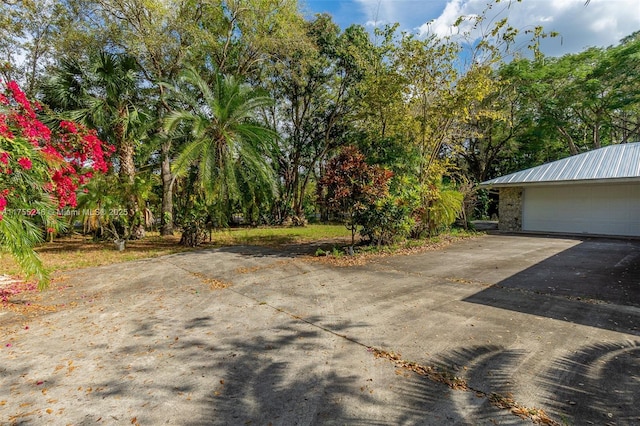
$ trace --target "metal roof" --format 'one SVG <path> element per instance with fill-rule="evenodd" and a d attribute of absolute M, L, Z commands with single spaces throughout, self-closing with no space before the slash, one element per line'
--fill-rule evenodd
<path fill-rule="evenodd" d="M 617 179 L 630 180 L 640 180 L 640 142 L 608 146 L 521 171 L 483 182 L 480 186 L 518 186 L 534 184 L 565 183 L 570 183 L 578 181 L 593 181 Z"/>

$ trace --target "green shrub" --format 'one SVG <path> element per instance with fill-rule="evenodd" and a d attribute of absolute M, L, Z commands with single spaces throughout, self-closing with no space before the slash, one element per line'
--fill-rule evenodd
<path fill-rule="evenodd" d="M 359 214 L 358 222 L 363 226 L 359 233 L 371 243 L 378 246 L 385 245 L 389 245 L 406 238 L 409 234 L 413 225 L 413 219 L 410 217 L 413 210 L 412 202 L 403 197 L 392 195 L 388 195 L 375 203 L 366 210 Z"/>
<path fill-rule="evenodd" d="M 413 215 L 415 222 L 410 234 L 414 238 L 422 238 L 426 236 L 433 236 L 446 229 L 455 222 L 458 216 L 462 213 L 464 197 L 462 193 L 441 183 L 437 185 L 425 185 L 421 190 L 422 204 L 414 210 Z"/>

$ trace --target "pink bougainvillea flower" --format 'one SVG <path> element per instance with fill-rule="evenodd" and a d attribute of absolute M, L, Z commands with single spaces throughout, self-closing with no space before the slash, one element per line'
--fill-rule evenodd
<path fill-rule="evenodd" d="M 13 80 L 7 83 L 7 87 L 12 93 L 13 97 L 17 103 L 21 105 L 30 116 L 35 116 L 33 109 L 31 105 L 26 96 L 19 87 L 19 85 Z"/>
<path fill-rule="evenodd" d="M 62 129 L 74 134 L 76 134 L 78 131 L 75 123 L 68 121 L 61 121 L 60 124 L 60 126 Z"/>
<path fill-rule="evenodd" d="M 4 114 L 0 114 L 0 136 L 4 136 L 6 138 L 10 139 L 14 138 L 14 136 L 9 127 L 7 123 L 7 116 Z"/>
<path fill-rule="evenodd" d="M 52 201 L 57 203 L 60 208 L 67 206 L 77 206 L 76 191 L 93 176 L 92 172 L 107 172 L 110 165 L 110 156 L 115 152 L 115 147 L 104 143 L 97 137 L 97 132 L 72 121 L 61 121 L 59 125 L 53 132 L 39 118 L 37 112 L 43 109 L 38 103 L 30 101 L 14 80 L 2 85 L 6 87 L 0 92 L 0 106 L 6 105 L 0 115 L 0 140 L 2 144 L 0 151 L 0 176 L 11 175 L 16 163 L 21 167 L 20 172 L 14 179 L 20 179 L 25 176 L 38 177 L 40 189 L 51 197 Z M 25 155 L 24 151 L 19 152 L 13 150 L 13 142 L 16 139 L 29 143 L 34 147 L 34 154 Z M 0 193 L 3 198 L 2 203 L 6 205 L 7 194 Z M 41 179 L 42 175 L 50 178 Z"/>
<path fill-rule="evenodd" d="M 63 158 L 61 154 L 54 148 L 50 146 L 45 146 L 41 151 L 45 157 L 46 158 L 51 161 L 59 160 L 63 160 Z"/>
<path fill-rule="evenodd" d="M 26 170 L 30 170 L 32 167 L 32 162 L 29 158 L 25 157 L 22 157 L 17 160 L 17 162 Z"/>

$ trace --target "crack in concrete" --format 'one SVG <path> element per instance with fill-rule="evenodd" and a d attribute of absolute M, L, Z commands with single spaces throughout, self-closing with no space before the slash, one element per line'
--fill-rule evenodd
<path fill-rule="evenodd" d="M 331 335 L 341 338 L 364 348 L 376 358 L 385 359 L 394 363 L 397 367 L 409 370 L 433 382 L 444 384 L 453 390 L 473 392 L 478 396 L 486 399 L 494 406 L 501 409 L 508 410 L 515 416 L 531 420 L 534 424 L 554 426 L 561 426 L 558 422 L 550 418 L 542 409 L 530 408 L 516 402 L 513 398 L 493 392 L 489 393 L 472 387 L 463 379 L 456 376 L 450 371 L 441 367 L 424 366 L 414 362 L 403 360 L 398 354 L 373 347 L 361 342 L 355 338 L 335 331 L 318 323 L 308 320 L 284 309 L 270 304 L 257 298 L 248 295 L 232 288 L 227 287 L 226 290 L 253 301 L 259 305 L 263 305 Z M 186 268 L 167 262 L 193 275 L 197 274 Z M 199 278 L 203 274 L 198 274 Z"/>

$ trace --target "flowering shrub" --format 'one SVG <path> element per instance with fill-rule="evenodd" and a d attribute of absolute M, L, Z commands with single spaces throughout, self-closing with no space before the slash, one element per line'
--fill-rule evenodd
<path fill-rule="evenodd" d="M 43 190 L 56 200 L 58 207 L 76 206 L 76 192 L 79 186 L 91 178 L 95 171 L 106 172 L 108 168 L 107 158 L 115 148 L 103 144 L 92 130 L 87 129 L 76 123 L 65 121 L 59 122 L 59 128 L 55 133 L 38 119 L 36 111 L 43 109 L 36 102 L 32 105 L 14 81 L 7 83 L 7 90 L 5 94 L 0 94 L 0 189 L 4 191 L 3 199 L 22 189 L 18 183 L 35 178 L 37 184 L 36 191 Z M 24 175 L 32 170 L 31 176 Z"/>
<path fill-rule="evenodd" d="M 107 172 L 109 156 L 115 149 L 101 142 L 94 131 L 74 122 L 64 121 L 47 126 L 38 117 L 37 112 L 44 110 L 37 102 L 31 103 L 14 81 L 6 84 L 5 92 L 0 94 L 0 248 L 12 253 L 27 273 L 37 275 L 41 281 L 46 278 L 42 268 L 32 248 L 35 243 L 39 241 L 44 230 L 35 225 L 34 216 L 40 216 L 41 225 L 49 228 L 56 220 L 55 210 L 66 207 L 75 207 L 77 202 L 76 195 L 80 186 L 93 177 L 95 172 Z"/>

